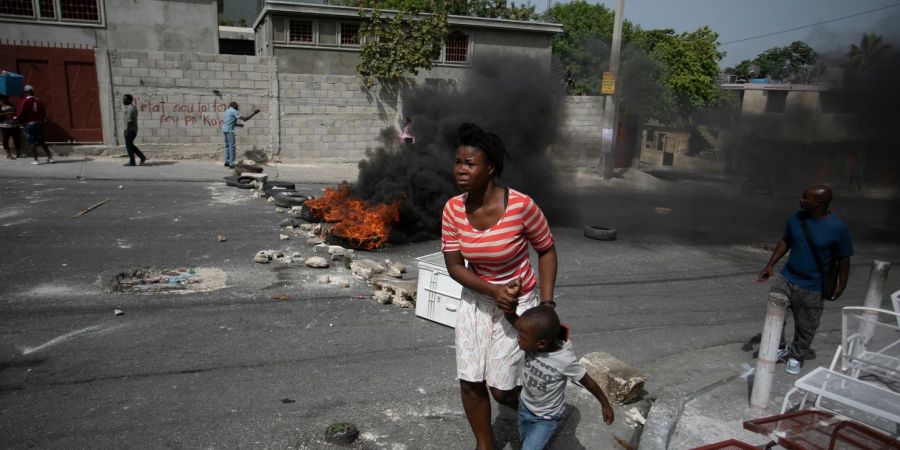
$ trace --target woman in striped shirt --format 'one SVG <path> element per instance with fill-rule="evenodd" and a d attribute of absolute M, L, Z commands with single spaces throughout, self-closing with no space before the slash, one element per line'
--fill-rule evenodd
<path fill-rule="evenodd" d="M 442 249 L 449 275 L 463 286 L 462 302 L 457 314 L 456 337 L 457 377 L 460 381 L 462 401 L 467 418 L 475 436 L 478 450 L 493 449 L 489 392 L 498 403 L 518 409 L 523 354 L 518 347 L 516 329 L 504 318 L 504 314 L 519 314 L 541 302 L 554 306 L 553 293 L 557 269 L 557 257 L 552 236 L 544 215 L 530 197 L 506 186 L 496 184 L 495 178 L 501 175 L 506 152 L 499 137 L 472 124 L 464 124 L 460 127 L 454 170 L 455 180 L 464 193 L 447 201 L 442 214 Z M 529 244 L 538 254 L 538 280 L 529 261 Z M 518 297 L 511 295 L 505 288 L 511 283 L 521 285 Z"/>

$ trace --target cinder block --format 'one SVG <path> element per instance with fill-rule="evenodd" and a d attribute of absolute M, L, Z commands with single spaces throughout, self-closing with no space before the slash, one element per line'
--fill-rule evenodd
<path fill-rule="evenodd" d="M 150 69 L 143 67 L 138 67 L 131 69 L 131 74 L 132 76 L 141 77 L 145 77 L 149 76 L 149 71 Z"/>
<path fill-rule="evenodd" d="M 138 67 L 138 61 L 137 59 L 127 58 L 122 58 L 119 62 L 120 66 L 129 68 Z"/>
<path fill-rule="evenodd" d="M 613 405 L 621 405 L 634 400 L 640 393 L 648 377 L 646 373 L 604 352 L 593 352 L 581 358 L 580 363 L 603 390 Z"/>
<path fill-rule="evenodd" d="M 177 79 L 178 78 L 183 78 L 183 71 L 179 69 L 169 69 L 166 71 L 166 75 L 171 78 Z"/>
<path fill-rule="evenodd" d="M 227 72 L 235 72 L 240 70 L 240 68 L 239 64 L 231 63 L 226 63 L 224 64 L 223 65 L 223 70 Z"/>
<path fill-rule="evenodd" d="M 130 68 L 118 67 L 113 67 L 111 70 L 112 76 L 116 77 L 117 76 L 119 77 L 132 76 L 132 69 Z"/>
<path fill-rule="evenodd" d="M 223 64 L 219 62 L 210 62 L 206 65 L 208 69 L 214 71 L 220 71 L 224 69 L 224 64 Z"/>

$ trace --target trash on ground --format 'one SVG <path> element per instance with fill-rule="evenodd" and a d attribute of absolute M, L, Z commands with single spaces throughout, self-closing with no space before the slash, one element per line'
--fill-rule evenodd
<path fill-rule="evenodd" d="M 228 239 L 226 237 L 222 235 L 218 235 L 217 238 L 218 242 L 224 242 Z"/>
<path fill-rule="evenodd" d="M 286 301 L 290 300 L 290 296 L 287 294 L 281 293 L 273 296 L 272 298 L 277 301 Z"/>
<path fill-rule="evenodd" d="M 125 314 L 124 313 L 122 310 L 116 309 L 114 311 L 114 315 L 116 316 L 120 316 Z"/>
<path fill-rule="evenodd" d="M 83 209 L 78 213 L 71 217 L 76 218 L 81 216 L 97 208 L 110 201 L 112 199 L 108 198 L 104 200 L 88 207 L 88 208 Z"/>
<path fill-rule="evenodd" d="M 199 292 L 207 292 L 223 288 L 226 284 L 227 275 L 223 270 L 216 268 L 190 268 L 180 267 L 176 269 L 157 269 L 147 268 L 133 269 L 116 274 L 109 283 L 112 292 L 150 294 L 159 294 L 164 293 L 181 294 Z"/>

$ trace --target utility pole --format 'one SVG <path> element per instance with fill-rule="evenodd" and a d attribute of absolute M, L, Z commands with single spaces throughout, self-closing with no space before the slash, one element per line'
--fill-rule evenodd
<path fill-rule="evenodd" d="M 617 0 L 612 40 L 610 52 L 609 74 L 605 75 L 601 94 L 605 94 L 603 123 L 601 137 L 601 150 L 600 173 L 602 179 L 611 179 L 613 175 L 613 168 L 616 140 L 617 120 L 616 91 L 618 76 L 624 14 L 624 0 Z M 613 84 L 609 93 L 609 81 Z"/>

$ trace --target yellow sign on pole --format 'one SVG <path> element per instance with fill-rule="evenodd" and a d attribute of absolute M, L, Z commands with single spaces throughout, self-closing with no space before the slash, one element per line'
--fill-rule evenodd
<path fill-rule="evenodd" d="M 601 84 L 601 94 L 607 95 L 611 95 L 615 94 L 616 74 L 613 72 L 603 72 Z"/>

